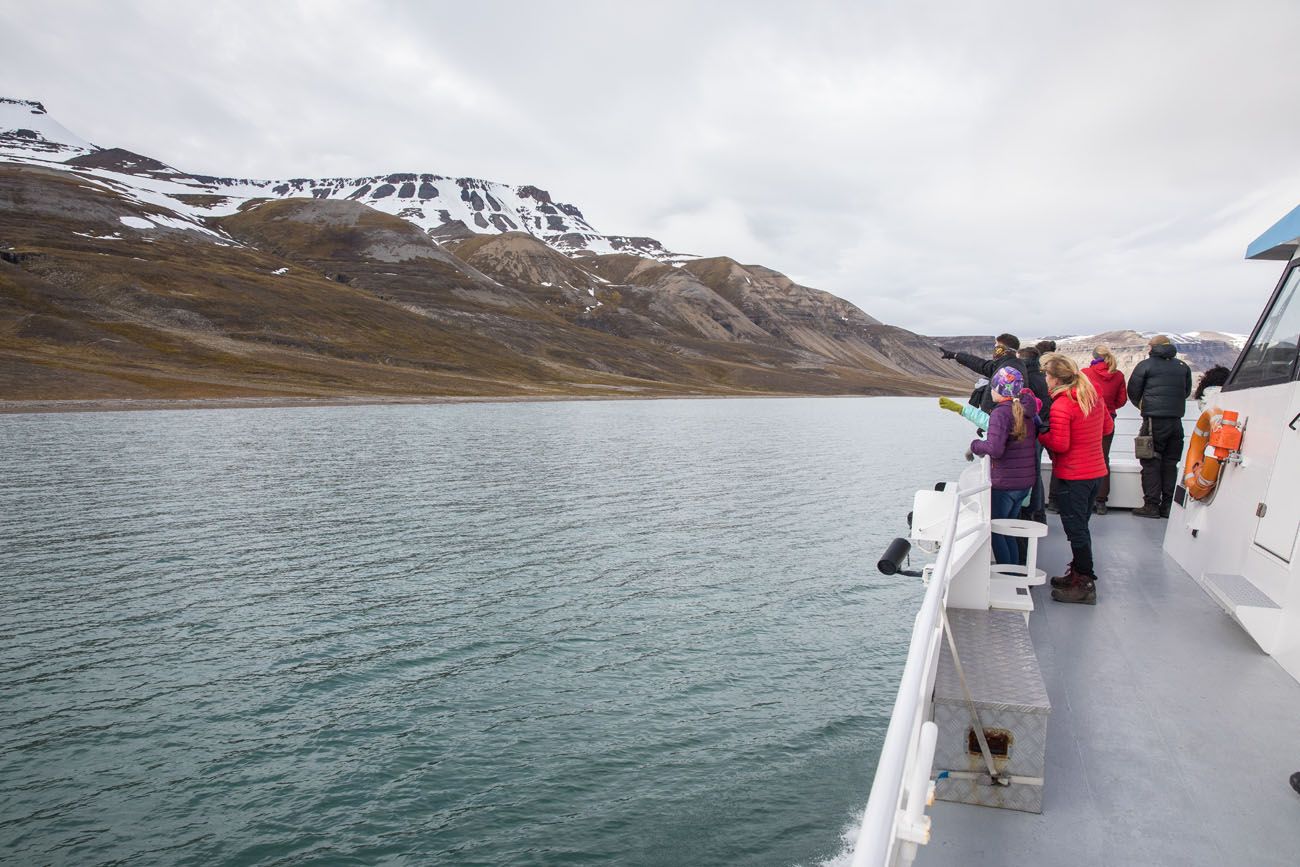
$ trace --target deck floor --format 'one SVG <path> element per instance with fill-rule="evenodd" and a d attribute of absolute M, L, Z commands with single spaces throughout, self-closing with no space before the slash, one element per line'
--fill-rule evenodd
<path fill-rule="evenodd" d="M 1031 632 L 1051 702 L 1043 815 L 939 802 L 932 809 L 933 837 L 918 853 L 917 865 L 1300 865 L 1300 799 L 1288 785 L 1289 774 L 1300 769 L 1300 685 L 1278 666 L 1160 549 L 1166 521 L 1135 518 L 1124 510 L 1091 520 L 1099 578 L 1097 607 L 1052 603 L 1049 586 L 1035 588 Z M 1056 518 L 1041 550 L 1040 565 L 1052 575 L 1062 572 L 1069 552 Z"/>

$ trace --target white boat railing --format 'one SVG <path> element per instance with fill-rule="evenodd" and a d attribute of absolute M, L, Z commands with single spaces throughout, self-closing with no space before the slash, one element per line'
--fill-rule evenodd
<path fill-rule="evenodd" d="M 957 541 L 989 528 L 989 515 L 981 500 L 970 501 L 991 488 L 988 458 L 983 458 L 963 474 L 953 501 L 937 559 L 930 573 L 925 596 L 915 619 L 908 655 L 852 858 L 852 867 L 882 867 L 913 862 L 918 844 L 928 843 L 930 821 L 924 811 L 931 797 L 930 773 L 933 765 L 937 727 L 927 719 L 941 642 L 948 585 L 955 570 L 953 559 Z M 969 515 L 971 523 L 958 532 L 961 515 Z"/>

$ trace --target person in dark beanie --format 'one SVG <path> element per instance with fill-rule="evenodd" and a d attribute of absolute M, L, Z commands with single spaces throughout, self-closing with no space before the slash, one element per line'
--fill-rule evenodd
<path fill-rule="evenodd" d="M 1133 511 L 1133 515 L 1148 518 L 1167 518 L 1170 514 L 1184 442 L 1182 419 L 1186 410 L 1186 402 L 1192 391 L 1192 375 L 1188 365 L 1176 357 L 1177 347 L 1164 335 L 1155 335 L 1148 341 L 1149 356 L 1137 365 L 1128 382 L 1127 391 L 1128 399 L 1142 411 L 1144 429 L 1149 427 L 1155 453 L 1155 457 L 1140 459 L 1144 505 Z"/>
<path fill-rule="evenodd" d="M 954 360 L 991 382 L 995 373 L 1005 367 L 1011 367 L 1019 373 L 1023 382 L 1026 372 L 1016 353 L 1020 346 L 1018 338 L 1013 335 L 1005 333 L 996 338 L 992 359 L 983 359 L 973 354 L 941 348 L 942 358 Z M 970 403 L 991 415 L 995 405 L 991 389 L 986 385 L 979 388 L 972 394 Z"/>
<path fill-rule="evenodd" d="M 1046 489 L 1046 501 L 1044 505 L 1044 510 L 1055 513 L 1059 512 L 1056 495 L 1058 486 L 1058 478 L 1054 462 L 1049 483 Z M 1055 340 L 1049 339 L 1044 339 L 1037 342 L 1033 348 L 1038 352 L 1040 357 L 1048 354 L 1057 352 L 1057 344 Z M 1040 522 L 1045 523 L 1045 515 Z"/>
<path fill-rule="evenodd" d="M 1230 377 L 1230 369 L 1221 365 L 1216 365 L 1202 374 L 1197 383 L 1192 399 L 1197 401 L 1199 408 L 1202 412 L 1206 410 L 1210 402 L 1214 400 Z"/>
<path fill-rule="evenodd" d="M 1040 418 L 1045 421 L 1050 420 L 1052 398 L 1045 376 L 1040 367 L 1040 353 L 1036 345 L 1019 350 L 1018 356 L 1025 368 L 1026 373 L 1025 384 L 1041 403 Z M 1045 508 L 1046 502 L 1044 485 L 1042 481 L 1041 468 L 1036 473 L 1027 509 L 1028 519 L 1046 524 Z M 1043 446 L 1039 442 L 1036 446 L 1035 468 L 1040 468 L 1043 451 Z"/>

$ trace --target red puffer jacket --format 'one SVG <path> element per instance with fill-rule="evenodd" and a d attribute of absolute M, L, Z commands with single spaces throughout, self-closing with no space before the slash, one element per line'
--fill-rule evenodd
<path fill-rule="evenodd" d="M 1093 364 L 1083 369 L 1083 374 L 1088 377 L 1107 409 L 1109 418 L 1108 422 L 1104 427 L 1103 435 L 1111 435 L 1114 430 L 1113 420 L 1118 410 L 1126 404 L 1128 399 L 1124 374 L 1119 370 L 1109 371 L 1105 362 Z"/>
<path fill-rule="evenodd" d="M 1105 422 L 1109 420 L 1109 414 L 1099 399 L 1086 416 L 1079 406 L 1074 389 L 1055 392 L 1051 410 L 1050 429 L 1039 437 L 1040 443 L 1051 453 L 1054 469 L 1059 478 L 1069 480 L 1083 480 L 1099 478 L 1108 474 L 1102 451 L 1102 439 Z"/>

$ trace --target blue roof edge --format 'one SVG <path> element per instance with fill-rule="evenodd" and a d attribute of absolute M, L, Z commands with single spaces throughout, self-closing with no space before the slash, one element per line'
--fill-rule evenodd
<path fill-rule="evenodd" d="M 1300 242 L 1300 206 L 1297 206 L 1251 243 L 1246 252 L 1246 259 L 1287 260 L 1291 258 Z"/>

